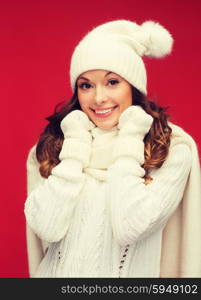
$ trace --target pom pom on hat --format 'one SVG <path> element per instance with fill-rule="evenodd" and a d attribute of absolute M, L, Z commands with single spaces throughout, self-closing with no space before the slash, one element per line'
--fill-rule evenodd
<path fill-rule="evenodd" d="M 147 21 L 140 25 L 134 22 L 127 20 L 115 20 L 100 25 L 91 30 L 79 43 L 75 49 L 71 61 L 70 76 L 72 89 L 74 90 L 77 78 L 83 73 L 90 70 L 101 69 L 107 70 L 116 73 L 125 79 L 143 93 L 147 94 L 146 86 L 147 82 L 146 71 L 142 56 L 155 57 L 163 57 L 171 52 L 173 43 L 173 39 L 168 30 L 158 23 L 153 21 Z"/>
<path fill-rule="evenodd" d="M 147 32 L 145 33 L 149 36 L 148 37 L 146 48 L 144 55 L 152 57 L 162 57 L 170 53 L 171 53 L 172 48 L 173 44 L 173 39 L 170 33 L 162 26 L 158 23 L 151 21 L 146 21 L 141 25 L 142 31 Z"/>

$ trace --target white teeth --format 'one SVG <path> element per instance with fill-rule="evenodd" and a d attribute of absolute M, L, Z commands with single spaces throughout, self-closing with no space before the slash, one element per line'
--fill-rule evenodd
<path fill-rule="evenodd" d="M 104 114 L 109 112 L 113 110 L 111 109 L 106 109 L 108 110 L 103 110 L 99 111 L 101 110 L 97 111 L 95 109 L 95 113 L 98 114 Z"/>

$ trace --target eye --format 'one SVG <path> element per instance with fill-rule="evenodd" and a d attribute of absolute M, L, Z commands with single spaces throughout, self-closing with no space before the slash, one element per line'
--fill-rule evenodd
<path fill-rule="evenodd" d="M 92 86 L 88 83 L 84 83 L 84 82 L 80 84 L 77 86 L 81 89 L 84 89 L 85 90 L 90 88 Z"/>
<path fill-rule="evenodd" d="M 108 81 L 108 84 L 113 86 L 114 85 L 118 84 L 120 82 L 116 79 L 112 79 Z"/>

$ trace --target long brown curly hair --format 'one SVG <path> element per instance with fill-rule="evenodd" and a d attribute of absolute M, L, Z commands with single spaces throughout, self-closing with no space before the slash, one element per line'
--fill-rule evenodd
<path fill-rule="evenodd" d="M 165 160 L 168 154 L 170 143 L 170 138 L 172 130 L 168 125 L 167 121 L 170 116 L 166 113 L 167 107 L 161 107 L 147 98 L 147 97 L 134 87 L 132 87 L 132 97 L 134 105 L 139 105 L 149 114 L 154 118 L 151 128 L 144 138 L 144 142 L 145 146 L 144 151 L 145 163 L 141 166 L 145 169 L 144 183 L 148 184 L 152 179 L 149 173 L 152 169 L 160 168 Z M 51 170 L 60 162 L 59 158 L 59 154 L 61 150 L 64 138 L 63 132 L 60 127 L 60 123 L 65 116 L 72 111 L 77 109 L 81 110 L 77 95 L 77 86 L 72 97 L 68 102 L 64 101 L 57 104 L 52 115 L 51 115 L 45 119 L 49 121 L 49 123 L 40 135 L 36 148 L 36 157 L 40 165 L 39 169 L 41 176 L 47 178 L 51 174 Z"/>

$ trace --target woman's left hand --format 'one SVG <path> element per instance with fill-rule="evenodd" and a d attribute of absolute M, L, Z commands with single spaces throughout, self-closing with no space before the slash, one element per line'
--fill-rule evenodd
<path fill-rule="evenodd" d="M 124 110 L 119 118 L 119 122 L 117 126 L 119 130 L 119 136 L 126 136 L 131 135 L 141 139 L 144 139 L 144 137 L 149 131 L 152 125 L 153 121 L 154 120 L 152 116 L 145 112 L 143 108 L 141 106 L 137 105 L 133 105 Z"/>

